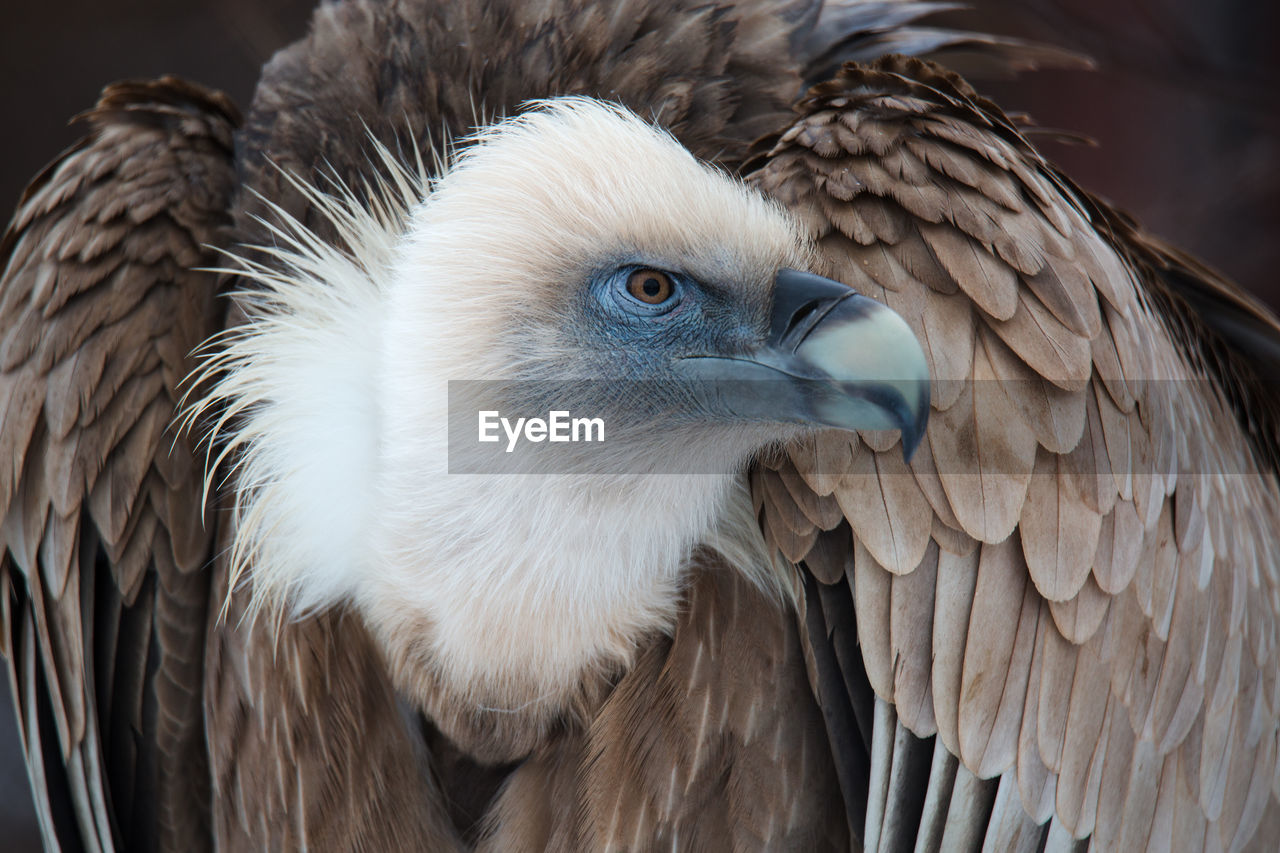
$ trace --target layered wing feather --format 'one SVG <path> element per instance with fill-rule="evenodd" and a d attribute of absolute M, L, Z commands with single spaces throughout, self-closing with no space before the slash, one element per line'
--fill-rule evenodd
<path fill-rule="evenodd" d="M 235 181 L 230 144 L 238 113 L 223 95 L 168 78 L 109 86 L 95 108 L 83 116 L 89 132 L 29 186 L 0 248 L 0 574 L 5 578 L 3 635 L 42 831 L 50 849 L 201 848 L 208 845 L 208 786 L 202 722 L 201 687 L 208 580 L 200 570 L 210 555 L 209 535 L 202 523 L 201 471 L 188 440 L 171 432 L 181 383 L 193 365 L 188 354 L 215 328 L 215 275 L 196 270 L 217 260 L 210 246 L 226 242 Z"/>
<path fill-rule="evenodd" d="M 789 129 L 760 146 L 753 181 L 798 214 L 815 240 L 821 271 L 899 310 L 924 344 L 934 382 L 928 439 L 907 466 L 891 436 L 822 433 L 754 477 L 766 539 L 813 576 L 807 605 L 857 633 L 859 654 L 838 656 L 818 690 L 831 727 L 849 714 L 838 685 L 868 681 L 878 703 L 870 757 L 837 757 L 873 780 L 863 829 L 870 848 L 893 849 L 903 810 L 923 816 L 919 843 L 932 850 L 981 788 L 971 841 L 1004 847 L 1026 829 L 1035 839 L 1090 838 L 1096 849 L 1241 848 L 1279 804 L 1276 631 L 1280 592 L 1274 537 L 1280 513 L 1275 467 L 1275 402 L 1257 376 L 1278 339 L 1275 321 L 1234 287 L 1165 247 L 1065 180 L 1034 151 L 1011 121 L 954 75 L 917 60 L 891 56 L 870 66 L 852 66 L 810 92 Z M 945 752 L 926 785 L 896 783 L 895 725 L 902 743 L 935 736 Z M 809 638 L 816 652 L 841 643 L 829 630 Z M 804 511 L 834 499 L 841 515 Z"/>

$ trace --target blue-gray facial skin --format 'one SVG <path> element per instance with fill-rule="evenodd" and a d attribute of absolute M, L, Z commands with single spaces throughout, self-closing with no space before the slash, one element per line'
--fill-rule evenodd
<path fill-rule="evenodd" d="M 549 348 L 552 360 L 529 365 L 528 379 L 543 382 L 556 376 L 579 381 L 574 388 L 551 389 L 550 397 L 523 401 L 531 409 L 554 407 L 599 412 L 625 433 L 665 426 L 758 423 L 794 424 L 852 429 L 901 429 L 904 453 L 909 456 L 922 436 L 928 416 L 928 374 L 922 350 L 905 323 L 884 305 L 860 296 L 845 285 L 808 273 L 783 268 L 772 282 L 726 284 L 700 281 L 681 271 L 646 264 L 643 259 L 627 259 L 591 275 L 576 293 L 567 324 L 556 331 L 560 345 Z"/>
<path fill-rule="evenodd" d="M 744 299 L 737 288 L 700 281 L 688 274 L 629 256 L 589 275 L 581 286 L 572 288 L 560 327 L 543 332 L 555 338 L 552 346 L 539 346 L 537 356 L 516 359 L 523 367 L 520 380 L 538 388 L 511 407 L 543 412 L 553 408 L 601 414 L 622 433 L 635 429 L 736 420 L 734 414 L 709 411 L 690 391 L 696 381 L 680 370 L 683 359 L 710 354 L 748 355 L 765 344 L 769 325 L 768 289 L 763 283 L 755 289 L 765 295 L 753 303 Z M 659 280 L 663 288 L 645 301 L 627 289 L 633 277 L 648 283 Z"/>
<path fill-rule="evenodd" d="M 762 300 L 753 304 L 743 297 L 742 289 L 700 281 L 684 273 L 632 261 L 594 277 L 587 288 L 584 308 L 585 332 L 590 336 L 597 352 L 610 353 L 609 363 L 616 377 L 642 381 L 678 380 L 682 378 L 673 368 L 681 358 L 714 353 L 745 354 L 764 344 L 768 331 L 768 305 Z M 670 284 L 668 297 L 657 303 L 642 300 L 632 293 L 628 284 L 635 278 L 651 281 L 654 273 Z"/>

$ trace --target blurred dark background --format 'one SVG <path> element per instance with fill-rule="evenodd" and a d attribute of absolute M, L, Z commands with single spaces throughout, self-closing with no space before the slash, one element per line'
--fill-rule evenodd
<path fill-rule="evenodd" d="M 1010 81 L 978 81 L 978 88 L 1010 111 L 1027 111 L 1043 126 L 1082 132 L 1097 142 L 1096 147 L 1044 143 L 1042 148 L 1078 182 L 1138 216 L 1150 229 L 1198 255 L 1280 309 L 1280 71 L 1280 54 L 1273 45 L 1280 30 L 1280 4 L 1241 0 L 969 0 L 977 8 L 939 18 L 952 25 L 1031 38 L 1078 50 L 1098 60 L 1097 71 L 1041 71 Z M 101 86 L 114 80 L 174 73 L 223 89 L 246 108 L 260 66 L 274 51 L 302 34 L 313 0 L 69 0 L 45 3 L 0 0 L 0 114 L 6 118 L 0 140 L 0 209 L 6 219 L 28 179 L 77 136 L 66 120 L 93 104 Z M 39 849 L 6 683 L 0 684 L 0 848 L 15 853 Z"/>
<path fill-rule="evenodd" d="M 1280 309 L 1280 60 L 1275 41 L 1280 32 L 1280 4 L 1240 0 L 971 0 L 977 10 L 949 15 L 948 22 L 964 26 L 975 15 L 982 28 L 1068 47 L 1090 55 L 1099 65 L 1093 72 L 1044 71 L 1024 75 L 1017 81 L 977 86 L 1007 109 L 1028 111 L 1041 125 L 1083 132 L 1097 142 L 1097 148 L 1044 143 L 1041 148 L 1081 185 L 1136 215 L 1149 229 L 1198 256 Z"/>

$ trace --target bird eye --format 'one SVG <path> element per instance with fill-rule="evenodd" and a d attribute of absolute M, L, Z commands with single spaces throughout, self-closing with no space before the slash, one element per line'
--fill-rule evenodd
<path fill-rule="evenodd" d="M 650 305 L 659 305 L 670 299 L 675 289 L 673 282 L 668 274 L 656 269 L 642 268 L 631 273 L 627 281 L 627 290 L 630 295 L 641 302 Z"/>

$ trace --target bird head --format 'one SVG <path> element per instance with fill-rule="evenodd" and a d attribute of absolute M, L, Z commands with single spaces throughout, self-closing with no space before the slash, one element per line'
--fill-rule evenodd
<path fill-rule="evenodd" d="M 480 133 L 436 181 L 414 183 L 385 149 L 381 158 L 395 176 L 372 201 L 298 184 L 342 239 L 331 245 L 282 212 L 271 266 L 245 264 L 260 288 L 240 297 L 246 318 L 206 366 L 221 377 L 203 405 L 223 412 L 224 451 L 237 460 L 232 574 L 246 568 L 255 602 L 278 604 L 295 613 L 346 602 L 360 610 L 391 662 L 398 687 L 428 705 L 444 683 L 478 707 L 555 707 L 590 669 L 626 663 L 643 637 L 674 624 L 683 567 L 699 543 L 740 554 L 739 567 L 768 563 L 741 472 L 754 453 L 810 428 L 901 429 L 907 453 L 921 436 L 929 407 L 926 359 L 904 320 L 882 305 L 809 271 L 811 248 L 795 219 L 771 199 L 692 157 L 673 137 L 620 108 L 585 98 L 550 101 Z M 502 457 L 504 442 L 482 443 L 476 418 L 486 405 L 513 415 L 562 411 L 603 422 L 603 441 L 533 464 L 541 476 L 467 466 L 482 449 Z M 463 411 L 461 433 L 448 424 Z"/>
<path fill-rule="evenodd" d="M 603 445 L 545 455 L 544 473 L 572 460 L 581 474 L 732 471 L 763 445 L 814 426 L 902 430 L 905 453 L 919 441 L 929 405 L 924 356 L 905 322 L 887 308 L 833 281 L 809 273 L 811 249 L 795 218 L 761 194 L 694 158 L 674 138 L 622 109 L 583 97 L 553 100 L 482 134 L 414 212 L 389 291 L 384 350 L 385 412 L 398 412 L 388 426 L 410 442 L 447 407 L 460 428 L 450 435 L 450 469 L 467 470 L 466 450 L 493 450 L 485 459 L 510 460 L 505 447 L 479 448 L 475 415 L 482 405 L 532 416 L 558 410 L 600 419 L 606 433 Z M 403 392 L 436 384 L 444 377 L 459 384 L 444 406 L 438 396 Z M 493 385 L 462 387 L 468 380 L 493 380 Z"/>

